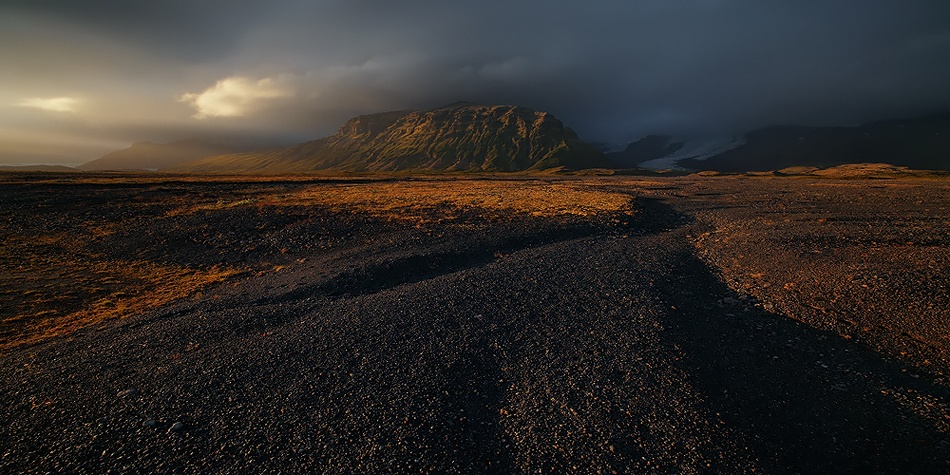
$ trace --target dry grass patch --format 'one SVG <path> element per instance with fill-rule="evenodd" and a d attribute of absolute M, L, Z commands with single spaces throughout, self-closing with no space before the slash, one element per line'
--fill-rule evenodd
<path fill-rule="evenodd" d="M 210 284 L 221 282 L 239 272 L 235 270 L 214 268 L 207 270 L 196 270 L 174 266 L 161 266 L 144 261 L 132 262 L 113 261 L 98 263 L 96 267 L 109 269 L 111 281 L 121 284 L 119 288 L 92 302 L 86 307 L 63 316 L 48 315 L 52 318 L 36 318 L 19 338 L 10 342 L 0 340 L 0 349 L 11 346 L 37 341 L 54 336 L 67 334 L 86 326 L 102 322 L 126 317 L 159 307 L 172 301 L 194 295 Z"/>
<path fill-rule="evenodd" d="M 389 183 L 346 184 L 314 186 L 301 191 L 264 200 L 265 204 L 319 206 L 338 211 L 359 210 L 386 219 L 425 220 L 431 217 L 433 208 L 459 211 L 475 210 L 497 215 L 527 215 L 547 217 L 568 216 L 590 216 L 606 213 L 633 213 L 632 197 L 622 193 L 599 189 L 579 183 L 534 181 L 476 180 L 446 180 L 442 181 L 409 181 Z"/>
<path fill-rule="evenodd" d="M 53 336 L 67 334 L 81 327 L 128 316 L 161 306 L 173 300 L 193 295 L 209 285 L 236 274 L 236 270 L 213 267 L 209 269 L 193 269 L 172 265 L 163 265 L 142 260 L 134 261 L 110 259 L 85 251 L 78 236 L 70 233 L 43 236 L 0 236 L 0 298 L 5 303 L 0 310 L 0 352 L 19 345 L 40 341 Z"/>
<path fill-rule="evenodd" d="M 15 315 L 9 316 L 0 323 L 0 351 L 19 345 L 36 342 L 50 337 L 68 334 L 80 328 L 102 322 L 126 317 L 159 307 L 174 300 L 194 295 L 207 286 L 239 273 L 232 269 L 213 268 L 206 270 L 197 270 L 174 266 L 164 266 L 144 261 L 103 261 L 99 262 L 79 262 L 62 266 L 59 279 L 43 279 L 42 275 L 34 278 L 38 290 L 26 291 L 16 306 L 18 311 Z"/>

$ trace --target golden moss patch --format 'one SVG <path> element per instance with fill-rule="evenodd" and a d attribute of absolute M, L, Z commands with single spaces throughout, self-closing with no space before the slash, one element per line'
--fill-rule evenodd
<path fill-rule="evenodd" d="M 582 183 L 568 182 L 485 180 L 425 180 L 387 183 L 350 184 L 314 186 L 292 194 L 271 197 L 265 203 L 276 205 L 300 205 L 319 206 L 337 210 L 358 210 L 385 218 L 413 220 L 425 219 L 433 208 L 444 207 L 461 211 L 473 209 L 492 213 L 517 214 L 549 217 L 562 216 L 591 216 L 602 213 L 629 213 L 634 210 L 630 195 L 596 188 Z"/>

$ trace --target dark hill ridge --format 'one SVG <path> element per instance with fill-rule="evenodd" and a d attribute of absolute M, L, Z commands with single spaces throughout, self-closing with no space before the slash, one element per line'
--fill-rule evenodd
<path fill-rule="evenodd" d="M 744 145 L 705 160 L 681 160 L 678 165 L 688 169 L 711 170 L 727 172 L 766 171 L 798 166 L 829 167 L 845 164 L 872 162 L 885 163 L 917 169 L 950 170 L 950 113 L 913 119 L 875 122 L 856 127 L 815 127 L 787 126 L 769 127 L 748 133 Z"/>
<path fill-rule="evenodd" d="M 80 170 L 88 171 L 103 170 L 156 170 L 163 171 L 172 167 L 203 158 L 218 155 L 247 151 L 248 147 L 240 147 L 211 143 L 193 139 L 188 139 L 162 144 L 150 142 L 135 143 L 131 147 L 113 152 L 79 166 Z"/>
<path fill-rule="evenodd" d="M 491 106 L 457 103 L 449 106 L 428 111 L 399 111 L 359 116 L 346 122 L 335 135 L 289 147 L 263 152 L 216 156 L 183 165 L 176 171 L 215 173 L 293 173 L 325 170 L 383 172 L 408 170 L 463 171 L 520 171 L 559 168 L 576 169 L 606 166 L 607 162 L 603 154 L 579 139 L 575 133 L 550 114 L 516 106 L 498 105 Z"/>
<path fill-rule="evenodd" d="M 73 167 L 61 165 L 41 165 L 0 165 L 0 172 L 53 172 L 57 173 L 72 172 L 76 172 L 80 171 Z"/>

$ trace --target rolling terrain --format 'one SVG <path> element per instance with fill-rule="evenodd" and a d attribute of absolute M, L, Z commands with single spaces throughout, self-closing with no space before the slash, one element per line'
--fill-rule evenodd
<path fill-rule="evenodd" d="M 246 151 L 246 147 L 241 147 L 211 143 L 192 139 L 160 144 L 149 142 L 139 142 L 126 149 L 115 151 L 81 165 L 77 168 L 84 171 L 122 171 L 136 170 L 163 171 L 179 165 L 211 156 Z"/>
<path fill-rule="evenodd" d="M 61 165 L 0 165 L 0 172 L 42 172 L 65 173 L 80 171 L 75 168 Z"/>
<path fill-rule="evenodd" d="M 1 287 L 5 301 L 0 338 L 0 471 L 15 473 L 161 472 L 166 473 L 538 472 L 611 473 L 946 473 L 950 456 L 950 347 L 948 319 L 950 184 L 945 178 L 844 179 L 821 177 L 572 178 L 568 177 L 226 177 L 15 174 L 3 176 Z"/>

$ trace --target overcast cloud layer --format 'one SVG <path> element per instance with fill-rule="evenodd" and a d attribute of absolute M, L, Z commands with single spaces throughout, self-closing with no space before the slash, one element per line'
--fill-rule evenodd
<path fill-rule="evenodd" d="M 344 120 L 358 114 L 409 108 L 426 109 L 458 101 L 517 104 L 554 113 L 587 140 L 619 145 L 652 132 L 685 135 L 729 135 L 772 124 L 843 125 L 950 110 L 950 3 L 946 0 L 755 1 L 751 0 L 481 1 L 270 0 L 265 2 L 166 0 L 139 2 L 116 0 L 0 0 L 0 163 L 81 163 L 137 141 L 169 141 L 192 137 L 263 144 L 293 143 L 332 134 Z"/>

